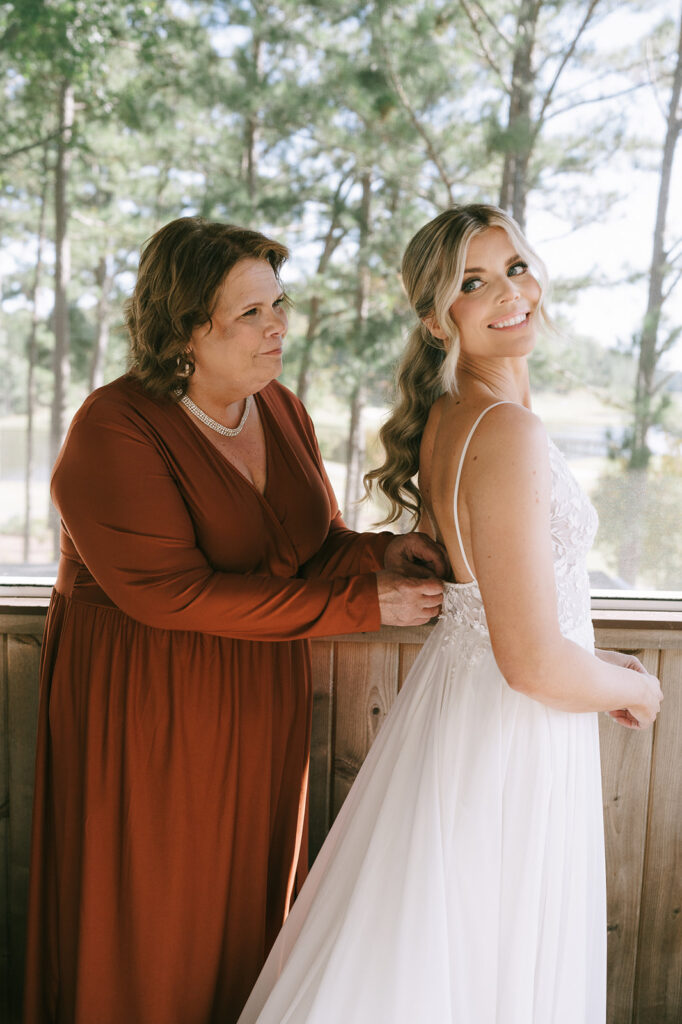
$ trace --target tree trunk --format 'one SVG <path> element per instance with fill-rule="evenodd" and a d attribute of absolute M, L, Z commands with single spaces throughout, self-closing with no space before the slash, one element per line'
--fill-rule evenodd
<path fill-rule="evenodd" d="M 312 350 L 321 318 L 321 302 L 319 296 L 313 295 L 310 301 L 310 307 L 306 332 L 299 370 L 297 385 L 297 396 L 305 403 L 307 397 L 309 381 L 308 376 L 312 358 Z M 341 192 L 346 180 L 345 175 L 339 183 L 332 201 L 332 213 L 330 223 L 325 238 L 324 246 L 317 267 L 317 277 L 322 276 L 326 271 L 330 261 L 336 249 L 346 234 L 345 230 L 339 231 L 339 220 L 343 205 L 341 198 Z"/>
<path fill-rule="evenodd" d="M 675 149 L 682 127 L 682 119 L 679 112 L 682 89 L 682 19 L 681 15 L 676 65 L 667 117 L 666 135 L 663 150 L 649 277 L 647 305 L 639 340 L 640 345 L 635 390 L 635 402 L 631 449 L 628 462 L 629 528 L 619 551 L 619 574 L 634 587 L 637 579 L 641 557 L 640 539 L 645 508 L 648 466 L 651 454 L 648 444 L 648 432 L 656 420 L 657 411 L 654 407 L 656 388 L 656 370 L 662 352 L 658 339 L 664 296 L 667 254 L 665 248 L 665 233 Z"/>
<path fill-rule="evenodd" d="M 313 296 L 310 301 L 310 307 L 307 326 L 299 368 L 296 394 L 305 405 L 307 400 L 309 383 L 309 372 L 312 360 L 312 351 L 320 320 L 320 300 L 318 296 Z"/>
<path fill-rule="evenodd" d="M 362 426 L 362 417 L 365 399 L 363 384 L 358 384 L 354 390 L 351 400 L 347 463 L 347 470 L 344 503 L 344 517 L 347 524 L 351 529 L 357 529 L 359 509 L 357 503 L 360 497 L 360 484 L 364 470 L 365 453 L 364 432 Z"/>
<path fill-rule="evenodd" d="M 110 328 L 110 297 L 114 279 L 112 258 L 109 253 L 100 258 L 96 272 L 96 278 L 99 289 L 99 296 L 96 315 L 97 333 L 91 361 L 89 381 L 89 390 L 93 391 L 104 383 L 104 367 L 109 340 Z"/>
<path fill-rule="evenodd" d="M 363 378 L 356 382 L 352 393 L 347 453 L 347 470 L 344 505 L 344 515 L 349 526 L 353 529 L 357 527 L 358 515 L 357 502 L 361 496 L 361 482 L 364 466 L 365 446 L 362 425 L 362 415 L 365 399 L 365 392 Z M 360 214 L 360 230 L 354 328 L 354 348 L 361 358 L 368 314 L 370 276 L 368 244 L 370 233 L 371 187 L 371 173 L 367 171 L 362 174 L 362 200 Z"/>
<path fill-rule="evenodd" d="M 510 212 L 521 227 L 525 229 L 526 202 L 528 187 L 527 175 L 534 138 L 533 126 L 531 116 L 531 103 L 535 87 L 535 73 L 532 66 L 532 59 L 538 16 L 543 0 L 522 0 L 517 21 L 508 118 L 506 133 L 506 143 L 499 203 L 502 208 Z"/>
<path fill-rule="evenodd" d="M 629 461 L 629 469 L 646 468 L 650 457 L 647 441 L 648 432 L 655 420 L 656 414 L 653 405 L 655 393 L 655 375 L 661 352 L 658 345 L 658 336 L 663 304 L 663 293 L 666 269 L 665 233 L 675 149 L 682 127 L 682 119 L 679 108 L 682 89 L 682 20 L 681 16 L 676 65 L 673 79 L 659 183 L 656 217 L 649 274 L 647 306 L 641 331 L 635 395 L 635 408 L 632 446 Z"/>
<path fill-rule="evenodd" d="M 641 561 L 642 529 L 643 520 L 646 513 L 645 505 L 646 501 L 647 475 L 645 467 L 628 471 L 628 528 L 625 532 L 618 553 L 618 575 L 633 589 L 636 585 Z"/>
<path fill-rule="evenodd" d="M 256 148 L 258 133 L 258 118 L 257 113 L 251 112 L 246 116 L 244 130 L 244 150 L 242 156 L 242 175 L 246 182 L 249 197 L 252 201 L 256 192 L 256 173 L 257 169 L 256 154 Z M 255 34 L 252 43 L 252 50 L 254 85 L 260 84 L 262 72 L 262 40 Z"/>
<path fill-rule="evenodd" d="M 39 320 L 37 305 L 37 296 L 42 274 L 42 255 L 45 236 L 45 227 L 47 200 L 48 152 L 44 146 L 43 161 L 42 186 L 40 200 L 36 255 L 34 278 L 29 299 L 31 307 L 31 321 L 26 348 L 27 367 L 26 390 L 26 417 L 24 510 L 23 547 L 23 562 L 28 564 L 30 557 L 31 525 L 32 514 L 31 503 L 31 487 L 33 472 L 34 448 L 34 417 L 36 401 L 35 372 L 37 349 L 37 332 Z"/>
<path fill-rule="evenodd" d="M 54 464 L 65 433 L 66 415 L 70 378 L 70 334 L 67 290 L 70 278 L 70 250 L 68 232 L 68 206 L 67 191 L 71 158 L 70 146 L 74 121 L 74 103 L 73 88 L 70 82 L 63 80 L 59 93 L 59 132 L 55 170 L 55 249 L 54 358 L 53 362 L 54 380 L 50 437 L 50 465 Z M 50 503 L 49 512 L 49 521 L 52 528 L 54 557 L 58 555 L 58 523 L 56 513 Z"/>

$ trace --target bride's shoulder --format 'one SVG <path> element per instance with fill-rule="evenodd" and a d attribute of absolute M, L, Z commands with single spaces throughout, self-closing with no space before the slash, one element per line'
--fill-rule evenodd
<path fill-rule="evenodd" d="M 510 446 L 522 446 L 528 444 L 534 445 L 539 443 L 547 447 L 547 435 L 544 425 L 538 416 L 522 405 L 512 402 L 481 403 L 472 409 L 468 417 L 471 421 L 471 440 L 498 447 L 504 441 L 504 446 L 508 451 Z"/>
<path fill-rule="evenodd" d="M 510 402 L 496 405 L 483 405 L 471 422 L 478 424 L 471 435 L 464 471 L 471 479 L 483 473 L 494 478 L 498 486 L 505 477 L 521 480 L 532 475 L 539 478 L 548 477 L 550 472 L 548 438 L 544 425 L 537 416 L 524 406 Z"/>

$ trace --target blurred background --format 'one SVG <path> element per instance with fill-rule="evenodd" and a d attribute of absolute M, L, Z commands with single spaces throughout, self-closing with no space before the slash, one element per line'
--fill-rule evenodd
<path fill-rule="evenodd" d="M 0 405 L 0 577 L 51 577 L 56 567 L 56 526 L 49 502 L 49 474 L 71 416 L 88 392 L 126 371 L 126 344 L 121 305 L 133 286 L 140 245 L 160 226 L 180 215 L 197 214 L 262 230 L 285 242 L 293 251 L 283 277 L 293 302 L 283 381 L 304 399 L 315 421 L 325 461 L 348 523 L 363 530 L 383 515 L 381 507 L 357 503 L 363 473 L 381 459 L 376 433 L 391 399 L 395 366 L 411 321 L 398 273 L 403 248 L 420 225 L 453 202 L 498 202 L 515 216 L 550 269 L 559 337 L 543 341 L 531 359 L 535 407 L 598 509 L 601 525 L 590 568 L 594 588 L 677 594 L 682 588 L 682 180 L 680 169 L 682 34 L 680 0 L 414 0 L 410 2 L 215 0 L 18 0 L 0 3 L 0 348 L 3 383 Z"/>

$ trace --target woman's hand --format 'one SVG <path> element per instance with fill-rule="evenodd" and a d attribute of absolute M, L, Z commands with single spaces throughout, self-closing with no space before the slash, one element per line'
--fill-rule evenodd
<path fill-rule="evenodd" d="M 382 624 L 387 625 L 407 626 L 425 624 L 439 613 L 442 600 L 443 584 L 433 576 L 426 578 L 407 577 L 397 572 L 385 570 L 377 573 L 377 587 Z"/>
<path fill-rule="evenodd" d="M 425 579 L 435 576 L 441 579 L 448 577 L 450 571 L 446 555 L 442 546 L 436 543 L 424 533 L 415 532 L 403 535 L 397 535 L 389 544 L 385 551 L 384 562 L 385 569 L 413 577 Z"/>
<path fill-rule="evenodd" d="M 643 677 L 640 681 L 641 696 L 626 708 L 612 711 L 607 713 L 617 722 L 627 728 L 642 729 L 652 725 L 658 713 L 663 696 L 659 681 L 655 676 L 651 675 L 634 655 L 615 651 L 595 650 L 595 655 L 601 660 L 636 673 Z"/>

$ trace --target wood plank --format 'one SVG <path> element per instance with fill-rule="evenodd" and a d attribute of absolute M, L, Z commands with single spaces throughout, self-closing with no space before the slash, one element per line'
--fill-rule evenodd
<path fill-rule="evenodd" d="M 682 613 L 679 609 L 679 600 L 676 608 L 668 608 L 648 609 L 644 608 L 632 609 L 621 607 L 610 609 L 593 609 L 592 618 L 595 625 L 610 627 L 626 627 L 633 624 L 637 628 L 646 628 L 656 630 L 675 630 L 679 632 L 682 627 Z"/>
<path fill-rule="evenodd" d="M 634 622 L 629 626 L 610 626 L 602 627 L 598 625 L 595 629 L 596 645 L 601 648 L 616 649 L 631 651 L 648 650 L 678 649 L 682 648 L 682 632 L 679 628 L 671 629 L 651 629 L 641 628 L 640 622 Z"/>
<path fill-rule="evenodd" d="M 599 616 L 595 613 L 595 634 L 598 647 L 634 651 L 642 649 L 651 650 L 682 648 L 682 629 L 674 624 L 669 628 L 648 628 L 644 625 L 638 613 L 632 613 L 632 621 L 620 624 L 609 623 L 602 625 Z M 403 644 L 424 643 L 434 627 L 430 625 L 408 627 L 383 626 L 379 631 L 357 634 L 345 634 L 329 638 L 341 642 L 348 642 L 357 644 L 381 642 Z"/>
<path fill-rule="evenodd" d="M 682 649 L 682 628 L 679 621 L 679 613 L 635 611 L 628 613 L 627 617 L 620 613 L 595 610 L 593 616 L 598 645 L 607 648 L 635 650 L 640 649 Z M 47 609 L 47 599 L 42 602 L 17 603 L 14 607 L 7 604 L 0 606 L 0 633 L 27 633 L 37 635 L 42 633 Z M 399 627 L 385 626 L 374 633 L 350 634 L 327 638 L 359 643 L 389 642 L 402 643 L 424 643 L 433 628 L 432 624 L 414 627 Z"/>
<path fill-rule="evenodd" d="M 607 933 L 608 937 L 607 1024 L 620 1024 L 632 1020 L 640 913 L 640 902 L 646 842 L 647 812 L 653 738 L 653 729 L 637 732 L 623 728 L 605 714 L 599 716 L 607 874 Z M 648 670 L 654 674 L 658 671 L 658 651 L 638 651 L 637 655 Z"/>
<path fill-rule="evenodd" d="M 40 636 L 13 635 L 8 637 L 7 650 L 8 680 L 8 726 L 10 827 L 9 832 L 9 925 L 11 949 L 10 972 L 10 1003 L 16 1014 L 20 1004 L 24 970 L 24 958 L 33 785 L 38 707 L 38 679 L 40 652 Z"/>
<path fill-rule="evenodd" d="M 337 650 L 335 678 L 335 705 L 333 783 L 333 817 L 338 813 L 371 745 L 397 694 L 398 684 L 399 653 L 397 645 L 378 642 L 372 644 L 339 643 Z"/>
<path fill-rule="evenodd" d="M 416 659 L 422 648 L 422 644 L 416 643 L 402 643 L 399 648 L 398 690 L 400 690 Z"/>
<path fill-rule="evenodd" d="M 639 1024 L 677 1024 L 682 1016 L 682 776 L 680 761 L 682 746 L 682 651 L 662 651 L 659 676 L 664 693 L 664 702 L 655 726 L 646 850 L 635 993 L 635 1021 Z"/>
<path fill-rule="evenodd" d="M 434 626 L 428 625 L 409 627 L 387 626 L 381 626 L 378 631 L 353 634 L 341 634 L 331 638 L 340 642 L 355 644 L 373 644 L 378 642 L 399 644 L 408 643 L 424 644 Z"/>
<path fill-rule="evenodd" d="M 7 656 L 8 638 L 4 634 L 0 638 L 0 1020 L 7 1022 L 10 1018 L 9 997 L 11 948 L 9 918 L 10 910 L 9 881 L 9 766 L 8 707 L 8 673 Z"/>
<path fill-rule="evenodd" d="M 0 633 L 5 634 L 17 635 L 26 634 L 42 637 L 46 616 L 46 612 L 37 612 L 33 611 L 29 614 L 24 614 L 14 611 L 13 612 L 0 614 Z"/>
<path fill-rule="evenodd" d="M 334 644 L 330 641 L 320 641 L 312 644 L 312 688 L 313 700 L 310 769 L 309 810 L 309 860 L 311 865 L 323 842 L 331 823 L 331 779 L 333 740 L 332 732 L 333 714 L 333 688 Z"/>
<path fill-rule="evenodd" d="M 602 716 L 604 794 L 609 897 L 609 1024 L 668 1024 L 682 1016 L 680 914 L 682 898 L 674 879 L 680 875 L 682 790 L 679 754 L 682 731 L 682 630 L 639 629 L 635 624 L 597 629 L 598 646 L 647 652 L 638 655 L 652 669 L 656 643 L 663 649 L 660 665 L 666 700 L 654 731 L 629 733 Z M 333 815 L 337 812 L 382 722 L 431 627 L 384 629 L 377 633 L 313 643 L 313 748 L 311 766 L 311 841 L 319 845 Z M 5 631 L 15 635 L 0 637 L 0 727 L 0 805 L 13 816 L 0 819 L 0 1020 L 10 1020 L 2 1001 L 12 979 L 14 1002 L 23 973 L 24 918 L 34 759 L 38 646 L 44 615 L 20 613 L 6 616 Z M 647 777 L 643 748 L 652 743 L 649 807 L 644 855 L 641 792 Z M 642 901 L 638 920 L 636 907 L 640 892 Z M 627 1011 L 633 1004 L 633 970 L 635 975 L 633 1015 Z M 633 961 L 633 931 L 638 937 Z"/>

